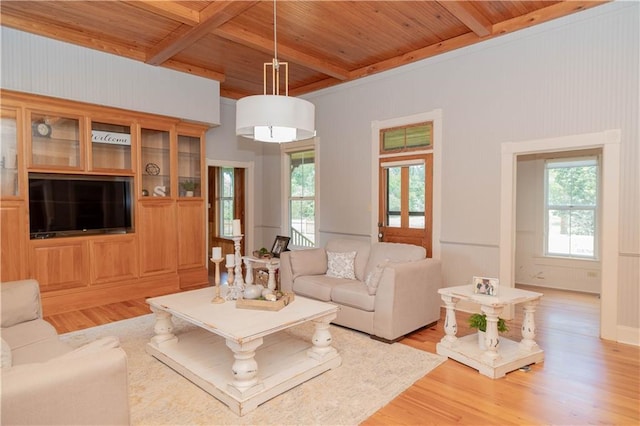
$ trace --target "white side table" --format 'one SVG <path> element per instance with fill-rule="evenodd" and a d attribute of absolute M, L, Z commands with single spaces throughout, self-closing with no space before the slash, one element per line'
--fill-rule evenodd
<path fill-rule="evenodd" d="M 246 267 L 246 271 L 245 282 L 249 285 L 253 284 L 253 268 L 254 264 L 262 265 L 266 267 L 268 272 L 268 281 L 267 288 L 272 292 L 274 292 L 276 288 L 275 272 L 279 267 L 279 259 L 275 258 L 266 259 L 253 257 L 254 256 L 244 256 L 242 258 L 244 262 Z"/>
<path fill-rule="evenodd" d="M 535 325 L 534 316 L 535 308 L 543 294 L 507 287 L 500 287 L 498 295 L 494 296 L 475 294 L 472 285 L 461 286 L 444 288 L 437 290 L 446 306 L 445 328 L 445 335 L 436 346 L 437 353 L 460 362 L 477 370 L 482 374 L 495 379 L 503 376 L 509 372 L 530 364 L 542 362 L 545 354 L 535 341 Z M 481 311 L 487 315 L 487 327 L 485 339 L 487 350 L 481 350 L 478 344 L 478 335 L 474 334 L 458 338 L 455 306 L 459 300 L 469 301 L 481 305 Z M 506 305 L 524 303 L 524 317 L 522 327 L 522 340 L 517 342 L 498 336 L 497 324 L 499 315 Z"/>

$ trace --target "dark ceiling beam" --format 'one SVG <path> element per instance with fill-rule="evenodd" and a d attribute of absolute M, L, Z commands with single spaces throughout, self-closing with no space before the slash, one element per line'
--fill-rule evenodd
<path fill-rule="evenodd" d="M 326 61 L 326 59 L 320 59 L 316 56 L 309 54 L 278 43 L 278 59 L 294 63 L 330 76 L 343 81 L 349 79 L 350 73 L 348 70 L 334 65 Z M 214 31 L 215 35 L 256 50 L 272 55 L 274 54 L 274 43 L 273 39 L 260 36 L 230 22 L 223 27 L 219 28 Z"/>
<path fill-rule="evenodd" d="M 471 30 L 479 37 L 486 37 L 492 33 L 492 23 L 473 6 L 472 2 L 468 1 L 439 1 L 438 3 L 451 13 L 460 21 Z"/>
<path fill-rule="evenodd" d="M 201 11 L 199 15 L 198 23 L 190 28 L 184 24 L 158 44 L 148 53 L 148 57 L 146 63 L 152 65 L 160 65 L 178 53 L 187 48 L 209 33 L 214 29 L 222 25 L 240 14 L 257 3 L 259 1 L 238 1 L 234 2 L 216 2 L 212 3 Z"/>

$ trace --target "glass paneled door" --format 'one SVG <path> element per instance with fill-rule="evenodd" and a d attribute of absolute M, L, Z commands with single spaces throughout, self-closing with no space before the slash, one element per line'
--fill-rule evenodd
<path fill-rule="evenodd" d="M 432 190 L 433 158 L 432 154 L 413 156 L 406 156 L 401 159 L 381 159 L 379 172 L 380 180 L 379 186 L 380 190 L 379 223 L 379 241 L 406 243 L 422 246 L 427 250 L 427 256 L 431 258 L 432 220 Z"/>

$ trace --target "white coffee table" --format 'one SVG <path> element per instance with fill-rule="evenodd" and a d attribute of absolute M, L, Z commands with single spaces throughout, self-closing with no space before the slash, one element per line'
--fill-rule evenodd
<path fill-rule="evenodd" d="M 246 310 L 236 308 L 234 300 L 219 304 L 211 304 L 215 292 L 213 286 L 201 289 L 146 299 L 157 318 L 154 328 L 155 335 L 147 345 L 147 352 L 166 364 L 227 405 L 232 411 L 241 416 L 254 409 L 262 403 L 320 374 L 341 364 L 341 357 L 333 346 L 329 326 L 337 314 L 338 306 L 297 296 L 293 302 L 279 311 Z M 315 326 L 313 335 L 306 341 L 281 331 L 312 320 Z M 198 326 L 197 329 L 177 335 L 173 334 L 172 315 Z"/>
<path fill-rule="evenodd" d="M 535 308 L 543 294 L 514 288 L 500 287 L 498 295 L 494 296 L 475 294 L 472 285 L 456 286 L 437 290 L 446 306 L 445 328 L 445 335 L 436 346 L 437 353 L 460 362 L 477 370 L 482 374 L 492 378 L 502 377 L 509 372 L 530 364 L 542 362 L 545 354 L 535 341 L 535 323 L 534 316 Z M 481 350 L 478 344 L 478 335 L 474 334 L 458 338 L 455 307 L 459 300 L 470 301 L 481 305 L 481 311 L 487 315 L 487 327 L 485 339 L 487 350 Z M 522 334 L 522 340 L 516 342 L 498 335 L 497 324 L 499 316 L 506 305 L 524 303 L 524 316 L 521 330 Z"/>

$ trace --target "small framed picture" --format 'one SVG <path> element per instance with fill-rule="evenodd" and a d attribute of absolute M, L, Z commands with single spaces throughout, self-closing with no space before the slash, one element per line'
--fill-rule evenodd
<path fill-rule="evenodd" d="M 272 247 L 271 252 L 273 256 L 279 258 L 281 253 L 285 251 L 287 251 L 287 247 L 289 243 L 290 239 L 290 237 L 284 236 L 277 236 Z"/>
<path fill-rule="evenodd" d="M 499 279 L 496 278 L 478 277 L 473 276 L 473 283 L 474 293 L 479 294 L 483 294 L 493 296 L 497 296 L 498 292 L 499 283 Z"/>

